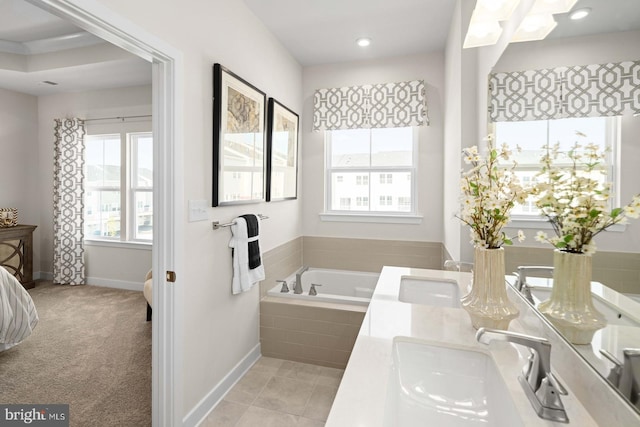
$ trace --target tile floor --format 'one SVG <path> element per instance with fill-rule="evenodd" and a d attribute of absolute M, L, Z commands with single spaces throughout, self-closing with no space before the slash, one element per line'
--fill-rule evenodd
<path fill-rule="evenodd" d="M 272 358 L 262 357 L 229 392 L 207 418 L 200 425 L 200 427 L 319 427 L 324 426 L 343 374 L 344 370 Z"/>

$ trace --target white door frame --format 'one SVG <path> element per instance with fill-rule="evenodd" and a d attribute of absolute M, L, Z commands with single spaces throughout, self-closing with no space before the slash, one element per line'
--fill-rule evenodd
<path fill-rule="evenodd" d="M 182 83 L 182 53 L 119 16 L 96 0 L 26 0 L 31 3 L 73 23 L 91 33 L 153 63 L 153 89 L 152 100 L 154 148 L 154 180 L 153 199 L 154 209 L 153 264 L 154 290 L 153 294 L 152 363 L 152 423 L 154 427 L 180 426 L 183 422 L 182 395 L 182 348 L 178 334 L 182 329 L 182 286 L 180 278 L 183 262 L 182 226 L 183 222 L 183 178 L 182 114 L 175 102 L 181 99 Z M 167 282 L 167 271 L 177 272 L 177 280 L 173 283 Z"/>

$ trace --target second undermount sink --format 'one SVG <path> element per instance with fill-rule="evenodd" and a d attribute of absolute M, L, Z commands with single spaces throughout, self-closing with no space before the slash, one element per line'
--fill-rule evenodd
<path fill-rule="evenodd" d="M 385 427 L 400 426 L 406 427 L 419 426 L 441 426 L 456 427 L 479 426 L 515 427 L 523 425 L 506 386 L 503 381 L 492 358 L 483 352 L 429 344 L 402 337 L 396 337 L 393 342 L 393 364 L 391 369 L 385 409 Z"/>
<path fill-rule="evenodd" d="M 402 277 L 400 284 L 399 294 L 398 297 L 399 301 L 417 304 L 422 304 L 443 307 L 460 307 L 459 286 L 454 280 L 433 279 Z"/>
<path fill-rule="evenodd" d="M 631 316 L 623 312 L 616 307 L 609 304 L 600 298 L 598 295 L 592 294 L 594 296 L 592 300 L 595 308 L 605 316 L 608 324 L 612 325 L 633 326 L 637 327 L 640 326 L 640 319 Z M 532 296 L 540 302 L 548 300 L 550 297 L 552 288 L 546 287 L 539 287 L 533 286 L 529 288 L 531 290 Z"/>

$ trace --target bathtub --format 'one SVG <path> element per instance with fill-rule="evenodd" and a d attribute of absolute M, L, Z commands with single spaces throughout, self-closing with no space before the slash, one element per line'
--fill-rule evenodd
<path fill-rule="evenodd" d="M 368 306 L 379 277 L 379 273 L 359 272 L 355 271 L 320 269 L 311 268 L 302 274 L 303 294 L 294 294 L 293 290 L 296 278 L 295 273 L 286 279 L 290 291 L 286 293 L 280 292 L 282 285 L 278 284 L 267 292 L 268 296 L 301 300 Z M 308 294 L 312 283 L 322 286 L 316 286 L 317 295 L 313 296 Z"/>

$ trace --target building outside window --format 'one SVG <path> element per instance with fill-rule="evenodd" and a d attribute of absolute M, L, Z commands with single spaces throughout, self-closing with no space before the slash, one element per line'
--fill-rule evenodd
<path fill-rule="evenodd" d="M 604 168 L 606 176 L 596 171 L 594 177 L 604 182 L 606 180 L 613 183 L 613 195 L 618 194 L 619 190 L 616 171 L 616 153 L 619 148 L 620 140 L 620 117 L 593 117 L 591 118 L 577 118 L 535 121 L 509 122 L 495 122 L 495 140 L 498 147 L 505 143 L 509 146 L 512 151 L 511 160 L 517 161 L 516 173 L 524 185 L 529 185 L 535 183 L 535 177 L 541 166 L 539 160 L 543 152 L 542 148 L 547 142 L 552 146 L 556 143 L 560 143 L 560 151 L 567 152 L 577 142 L 584 146 L 588 143 L 596 144 L 602 150 L 607 150 Z M 539 211 L 535 206 L 533 198 L 529 197 L 525 203 L 514 208 L 511 213 L 514 219 L 540 218 Z M 611 197 L 611 204 L 617 204 L 619 197 Z M 587 136 L 585 137 L 577 136 L 576 131 Z M 517 145 L 521 148 L 521 152 L 517 152 Z M 565 167 L 571 167 L 571 163 L 567 163 Z"/>
<path fill-rule="evenodd" d="M 380 213 L 398 215 L 408 215 L 415 214 L 415 182 L 417 158 L 417 150 L 416 133 L 412 127 L 398 128 L 337 130 L 325 132 L 327 153 L 325 174 L 327 185 L 326 212 L 351 211 L 364 214 Z M 341 200 L 347 198 L 355 198 L 356 204 L 347 206 Z M 404 198 L 404 202 L 400 205 L 400 198 Z"/>
<path fill-rule="evenodd" d="M 88 133 L 85 139 L 85 231 L 85 239 L 96 239 L 120 241 L 151 241 L 153 234 L 153 141 L 151 132 L 122 132 L 120 133 Z"/>

